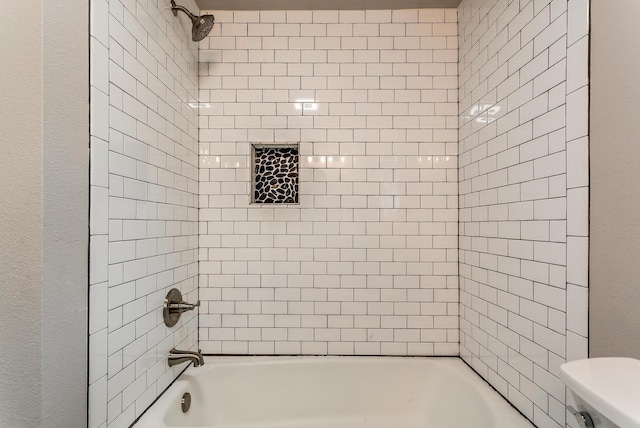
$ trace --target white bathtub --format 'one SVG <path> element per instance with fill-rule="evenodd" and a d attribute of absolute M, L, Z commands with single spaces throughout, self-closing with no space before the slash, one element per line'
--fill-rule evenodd
<path fill-rule="evenodd" d="M 236 428 L 525 428 L 534 427 L 458 358 L 320 357 L 207 357 L 205 366 L 187 370 L 139 420 L 134 428 L 187 427 Z M 191 394 L 192 402 L 190 410 L 186 414 L 181 411 L 181 398 L 186 391 Z"/>

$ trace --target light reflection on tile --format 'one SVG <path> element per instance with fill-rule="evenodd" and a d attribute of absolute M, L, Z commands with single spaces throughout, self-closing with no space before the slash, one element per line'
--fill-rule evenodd
<path fill-rule="evenodd" d="M 300 160 L 301 168 L 326 168 L 327 164 L 327 156 L 307 156 L 301 155 Z"/>
<path fill-rule="evenodd" d="M 353 160 L 352 156 L 327 156 L 327 168 L 352 168 Z"/>

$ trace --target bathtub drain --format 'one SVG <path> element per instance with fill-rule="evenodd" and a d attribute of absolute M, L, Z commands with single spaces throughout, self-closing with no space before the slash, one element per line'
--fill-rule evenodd
<path fill-rule="evenodd" d="M 181 402 L 181 407 L 183 412 L 185 413 L 190 409 L 191 403 L 191 397 L 190 393 L 187 392 L 183 394 Z"/>

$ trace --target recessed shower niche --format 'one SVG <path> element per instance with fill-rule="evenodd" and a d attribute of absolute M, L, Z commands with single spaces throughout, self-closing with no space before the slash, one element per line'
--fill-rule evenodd
<path fill-rule="evenodd" d="M 252 187 L 251 202 L 257 204 L 299 204 L 299 143 L 289 143 L 287 144 L 252 144 Z"/>

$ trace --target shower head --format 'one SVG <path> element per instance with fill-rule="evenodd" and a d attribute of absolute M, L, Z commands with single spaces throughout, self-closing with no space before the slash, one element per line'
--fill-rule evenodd
<path fill-rule="evenodd" d="M 177 16 L 177 12 L 181 11 L 187 15 L 192 21 L 192 41 L 198 42 L 204 39 L 210 32 L 213 27 L 215 20 L 214 15 L 207 15 L 197 16 L 193 14 L 183 6 L 176 5 L 175 0 L 171 0 L 171 8 L 174 16 Z"/>
<path fill-rule="evenodd" d="M 203 15 L 197 18 L 197 22 L 194 21 L 192 32 L 192 37 L 193 41 L 199 42 L 205 38 L 209 34 L 213 27 L 215 19 L 213 15 Z"/>

